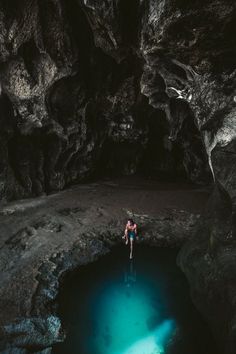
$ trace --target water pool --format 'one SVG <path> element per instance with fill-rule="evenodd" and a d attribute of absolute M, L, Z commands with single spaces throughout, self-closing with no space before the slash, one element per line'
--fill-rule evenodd
<path fill-rule="evenodd" d="M 123 245 L 94 263 L 81 267 L 76 271 L 68 275 L 64 281 L 59 294 L 59 313 L 67 332 L 67 337 L 64 343 L 57 345 L 53 348 L 53 353 L 64 354 L 194 354 L 217 354 L 209 329 L 191 302 L 188 285 L 184 276 L 176 265 L 176 250 L 162 249 L 139 246 L 135 248 L 135 258 L 130 262 L 127 248 Z"/>

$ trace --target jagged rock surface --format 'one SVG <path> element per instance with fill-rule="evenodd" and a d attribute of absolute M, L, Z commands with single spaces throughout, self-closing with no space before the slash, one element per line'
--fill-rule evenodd
<path fill-rule="evenodd" d="M 236 334 L 235 330 L 236 322 L 236 305 L 235 301 L 236 297 L 236 270 L 235 266 L 236 262 L 236 224 L 235 211 L 230 198 L 221 185 L 217 184 L 210 198 L 196 230 L 194 237 L 183 246 L 179 255 L 179 263 L 186 275 L 191 285 L 191 294 L 195 304 L 202 312 L 214 331 L 215 337 L 219 344 L 220 348 L 223 353 L 232 354 L 235 352 L 236 344 Z"/>
<path fill-rule="evenodd" d="M 50 347 L 55 343 L 64 339 L 63 331 L 57 312 L 56 299 L 60 283 L 64 274 L 82 265 L 93 261 L 111 250 L 113 246 L 123 243 L 122 237 L 126 220 L 129 216 L 135 218 L 139 226 L 139 243 L 162 247 L 180 247 L 190 236 L 198 220 L 203 206 L 208 196 L 207 191 L 197 189 L 192 190 L 187 186 L 181 186 L 165 185 L 164 192 L 161 185 L 137 183 L 133 179 L 130 183 L 124 183 L 90 184 L 75 186 L 68 190 L 53 195 L 13 202 L 2 208 L 0 212 L 1 221 L 0 228 L 0 270 L 1 274 L 0 283 L 0 353 L 11 353 L 11 348 L 18 348 L 16 354 L 22 349 L 23 353 L 36 352 L 40 349 Z M 124 253 L 129 251 L 124 244 Z"/>
<path fill-rule="evenodd" d="M 236 47 L 235 35 L 236 25 L 236 5 L 234 0 L 193 0 L 109 0 L 49 0 L 43 2 L 39 0 L 1 0 L 0 5 L 0 81 L 1 85 L 0 110 L 0 199 L 13 199 L 39 195 L 62 189 L 72 183 L 103 174 L 133 174 L 142 171 L 148 175 L 161 174 L 167 176 L 178 174 L 198 183 L 210 183 L 213 178 L 221 195 L 223 186 L 234 205 L 235 201 L 236 107 L 236 69 L 235 65 Z M 200 241 L 201 231 L 193 241 L 187 244 L 180 262 L 194 289 L 201 291 L 194 298 L 197 305 L 212 324 L 206 301 L 211 298 L 221 306 L 214 321 L 220 325 L 216 333 L 221 332 L 224 338 L 233 338 L 226 350 L 235 352 L 234 331 L 218 331 L 225 326 L 229 318 L 222 315 L 226 302 L 230 304 L 230 310 L 234 311 L 232 296 L 236 288 L 222 294 L 222 302 L 218 303 L 214 296 L 210 297 L 210 288 L 227 281 L 227 274 L 223 272 L 222 279 L 212 284 L 207 272 L 208 243 L 212 241 L 211 233 L 204 233 L 204 243 Z M 232 237 L 225 243 L 218 243 L 219 253 L 211 253 L 211 272 L 221 272 L 221 268 L 232 264 L 235 252 L 233 221 L 230 225 Z M 225 215 L 223 210 L 218 208 L 219 199 L 213 197 L 210 208 L 212 217 L 207 219 L 210 225 L 215 223 L 211 220 L 223 220 L 219 227 L 223 238 L 229 234 L 228 226 L 221 217 Z M 13 243 L 19 244 L 29 237 L 31 229 L 16 237 Z M 196 245 L 198 249 L 198 263 L 188 256 Z M 218 259 L 219 255 L 226 247 L 228 256 Z M 227 219 L 236 217 L 229 207 Z M 200 285 L 196 280 L 200 276 L 203 281 Z"/>
<path fill-rule="evenodd" d="M 220 42 L 209 53 L 204 51 L 204 44 L 213 39 L 206 27 L 211 25 L 213 32 L 222 23 L 229 38 L 227 44 L 232 48 L 230 40 L 233 30 L 233 4 L 225 5 L 215 1 L 203 8 L 195 4 L 191 7 L 180 1 L 130 1 L 77 1 L 49 0 L 44 4 L 37 0 L 18 3 L 12 0 L 1 2 L 0 8 L 1 30 L 0 34 L 1 52 L 1 143 L 1 197 L 11 199 L 36 195 L 62 189 L 71 183 L 101 174 L 105 169 L 107 173 L 131 174 L 142 171 L 148 174 L 159 173 L 184 175 L 196 182 L 208 182 L 212 179 L 207 159 L 219 139 L 222 143 L 224 130 L 233 125 L 234 91 L 234 73 L 232 66 L 225 68 L 225 72 L 216 72 L 216 64 L 211 62 L 214 50 L 214 61 L 230 48 Z M 197 18 L 209 16 L 213 12 L 212 23 L 197 22 Z M 226 127 L 222 128 L 223 115 L 226 119 Z M 229 132 L 227 143 L 231 140 L 233 132 Z M 227 15 L 227 24 L 223 23 Z M 213 133 L 212 124 L 216 127 Z"/>

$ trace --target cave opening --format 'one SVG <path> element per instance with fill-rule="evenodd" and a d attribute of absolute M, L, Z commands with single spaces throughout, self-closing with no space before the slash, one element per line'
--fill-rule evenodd
<path fill-rule="evenodd" d="M 189 181 L 187 172 L 184 167 L 184 150 L 179 143 L 172 143 L 169 138 L 169 127 L 164 112 L 157 112 L 153 111 L 145 119 L 141 117 L 138 123 L 144 133 L 140 140 L 135 137 L 135 127 L 131 127 L 126 130 L 133 129 L 134 135 L 132 132 L 128 133 L 124 131 L 124 138 L 119 140 L 109 137 L 104 143 L 101 153 L 98 165 L 98 174 L 102 177 L 111 177 L 130 176 L 134 175 L 139 176 L 145 179 L 155 179 L 161 181 L 182 181 L 186 182 Z M 124 125 L 138 124 L 132 122 L 126 121 Z M 118 117 L 117 121 L 122 123 L 122 117 Z"/>
<path fill-rule="evenodd" d="M 65 342 L 55 345 L 53 349 L 54 354 L 74 353 L 79 354 L 151 354 L 155 353 L 182 354 L 202 354 L 217 353 L 210 330 L 191 302 L 187 282 L 184 276 L 176 265 L 177 249 L 165 249 L 141 245 L 136 245 L 135 252 L 135 257 L 131 262 L 128 258 L 128 251 L 125 246 L 117 246 L 109 253 L 93 263 L 87 264 L 68 274 L 63 278 L 58 296 L 59 312 L 66 334 Z"/>

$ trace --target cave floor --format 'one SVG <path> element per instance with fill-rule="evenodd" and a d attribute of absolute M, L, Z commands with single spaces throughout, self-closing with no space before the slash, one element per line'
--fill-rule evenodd
<path fill-rule="evenodd" d="M 128 217 L 133 217 L 140 227 L 140 242 L 161 246 L 179 247 L 190 235 L 209 195 L 208 189 L 204 187 L 196 187 L 186 184 L 177 184 L 143 180 L 139 178 L 125 178 L 114 180 L 108 180 L 95 183 L 77 185 L 61 192 L 33 199 L 15 201 L 1 206 L 0 213 L 1 222 L 0 227 L 0 270 L 1 274 L 0 283 L 0 325 L 13 322 L 17 318 L 23 318 L 31 315 L 35 293 L 40 279 L 36 279 L 41 265 L 55 255 L 77 248 L 84 249 L 83 256 L 90 253 L 89 243 L 96 238 L 110 246 L 120 243 L 125 222 Z"/>

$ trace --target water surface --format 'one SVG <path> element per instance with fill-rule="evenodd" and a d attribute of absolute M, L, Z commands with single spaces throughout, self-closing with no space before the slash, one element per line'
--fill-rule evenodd
<path fill-rule="evenodd" d="M 64 326 L 67 330 L 67 340 L 62 344 L 55 346 L 52 353 L 65 354 L 208 354 L 217 354 L 209 329 L 191 302 L 188 285 L 184 276 L 176 265 L 176 250 L 162 249 L 140 246 L 135 248 L 135 258 L 131 262 L 128 258 L 128 249 L 123 246 L 114 250 L 110 254 L 91 264 L 80 268 L 67 277 L 59 295 L 59 310 Z"/>

